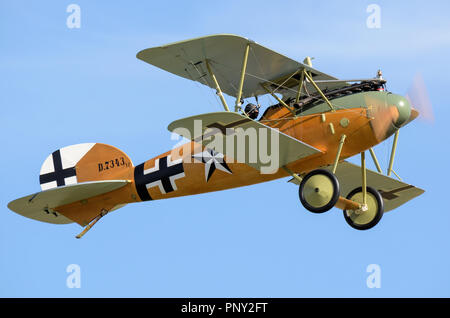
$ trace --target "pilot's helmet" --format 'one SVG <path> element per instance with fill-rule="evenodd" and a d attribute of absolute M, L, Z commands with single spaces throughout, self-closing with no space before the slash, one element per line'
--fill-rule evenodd
<path fill-rule="evenodd" d="M 258 117 L 259 113 L 259 106 L 251 103 L 247 104 L 244 110 L 247 115 L 252 119 L 256 119 Z"/>

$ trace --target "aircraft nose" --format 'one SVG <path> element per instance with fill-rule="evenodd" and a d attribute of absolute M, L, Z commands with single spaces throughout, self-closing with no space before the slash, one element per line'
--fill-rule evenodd
<path fill-rule="evenodd" d="M 412 108 L 411 105 L 408 100 L 404 97 L 399 95 L 391 94 L 390 94 L 387 101 L 389 106 L 393 106 L 397 109 L 398 113 L 398 117 L 393 120 L 393 123 L 397 129 L 401 127 L 407 123 L 411 117 Z"/>
<path fill-rule="evenodd" d="M 418 116 L 418 112 L 412 108 L 410 102 L 403 96 L 390 93 L 382 96 L 366 96 L 366 102 L 369 107 L 371 116 L 371 125 L 378 141 L 382 141 L 388 138 L 401 128 L 413 120 Z"/>

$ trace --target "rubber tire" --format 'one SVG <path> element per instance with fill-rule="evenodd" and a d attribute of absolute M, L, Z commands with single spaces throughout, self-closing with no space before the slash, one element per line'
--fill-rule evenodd
<path fill-rule="evenodd" d="M 374 219 L 370 222 L 362 225 L 354 223 L 351 219 L 347 214 L 347 210 L 343 210 L 344 217 L 347 223 L 353 228 L 359 230 L 367 230 L 373 228 L 381 219 L 383 215 L 384 211 L 384 202 L 381 195 L 378 191 L 371 187 L 367 187 L 367 192 L 372 194 L 375 198 L 378 205 L 377 213 Z M 362 187 L 358 187 L 353 190 L 348 194 L 346 198 L 349 199 L 355 194 L 362 191 Z"/>
<path fill-rule="evenodd" d="M 340 194 L 340 188 L 339 183 L 335 175 L 331 171 L 323 169 L 317 169 L 308 173 L 302 180 L 299 187 L 299 197 L 302 204 L 308 211 L 315 213 L 323 213 L 328 211 L 335 206 L 339 198 Z M 330 179 L 332 183 L 334 188 L 332 197 L 329 202 L 325 205 L 321 207 L 315 207 L 309 204 L 306 200 L 304 196 L 304 191 L 303 191 L 306 181 L 311 177 L 318 174 L 322 174 L 326 176 Z"/>

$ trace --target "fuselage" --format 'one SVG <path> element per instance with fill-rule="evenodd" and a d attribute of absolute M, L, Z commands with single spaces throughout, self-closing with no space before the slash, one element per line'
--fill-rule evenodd
<path fill-rule="evenodd" d="M 163 199 L 204 193 L 246 186 L 289 176 L 285 169 L 276 169 L 273 173 L 265 174 L 245 163 L 236 162 L 230 158 L 205 147 L 199 143 L 191 141 L 133 167 L 128 156 L 116 148 L 105 145 L 99 145 L 98 150 L 81 163 L 77 173 L 78 182 L 101 180 L 130 180 L 127 185 L 111 192 L 91 198 L 85 202 L 75 202 L 58 208 L 59 212 L 82 225 L 88 224 L 92 218 L 104 209 L 111 211 L 129 203 Z M 354 156 L 378 144 L 393 134 L 396 130 L 416 117 L 418 112 L 412 111 L 408 101 L 401 96 L 385 92 L 370 91 L 358 93 L 331 100 L 336 109 L 332 111 L 326 103 L 319 102 L 306 109 L 298 109 L 295 118 L 289 110 L 281 106 L 270 107 L 260 119 L 260 123 L 276 129 L 319 150 L 314 154 L 289 163 L 285 168 L 299 175 L 314 169 L 332 164 L 335 160 L 340 140 L 345 135 L 345 142 L 340 156 L 341 160 Z M 113 158 L 122 156 L 127 165 L 97 172 L 97 157 Z"/>
<path fill-rule="evenodd" d="M 383 91 L 372 91 L 354 94 L 331 100 L 337 109 L 331 112 L 327 103 L 319 103 L 306 111 L 299 111 L 294 119 L 289 110 L 282 106 L 270 108 L 259 121 L 318 149 L 322 152 L 299 160 L 286 165 L 290 170 L 300 174 L 314 169 L 332 164 L 335 160 L 338 144 L 343 134 L 347 137 L 340 158 L 344 159 L 360 153 L 378 144 L 394 133 L 412 115 L 408 101 L 401 96 Z M 203 146 L 195 142 L 178 147 L 149 160 L 135 167 L 133 184 L 137 201 L 155 200 L 210 192 L 245 186 L 289 176 L 283 168 L 271 174 L 261 174 L 259 170 L 253 168 L 244 163 L 233 162 L 232 158 L 223 157 L 223 163 L 214 161 L 214 154 L 210 154 L 209 161 L 195 156 L 205 151 Z"/>

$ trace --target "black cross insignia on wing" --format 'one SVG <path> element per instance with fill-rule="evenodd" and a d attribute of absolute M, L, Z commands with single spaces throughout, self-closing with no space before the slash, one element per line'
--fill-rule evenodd
<path fill-rule="evenodd" d="M 184 170 L 182 162 L 182 159 L 172 161 L 170 154 L 166 157 L 160 158 L 155 160 L 155 166 L 152 168 L 144 170 L 144 163 L 141 164 L 135 167 L 134 175 L 137 193 L 142 201 L 152 200 L 147 188 L 158 186 L 160 190 L 163 194 L 177 190 L 175 180 L 184 177 Z"/>
<path fill-rule="evenodd" d="M 413 188 L 415 187 L 411 185 L 407 185 L 390 191 L 388 191 L 378 190 L 382 197 L 387 200 L 391 200 L 395 199 L 399 197 L 398 192 L 399 192 Z"/>
<path fill-rule="evenodd" d="M 235 131 L 231 128 L 237 127 L 247 122 L 252 121 L 252 120 L 248 118 L 245 118 L 240 120 L 226 124 L 225 124 L 218 122 L 212 123 L 206 126 L 206 128 L 210 128 L 211 129 L 213 128 L 217 130 L 215 130 L 207 132 L 203 135 L 193 139 L 193 141 L 198 142 L 202 140 L 202 139 L 206 139 L 216 134 L 218 129 L 220 131 L 222 135 L 226 136 L 228 135 L 232 135 Z"/>
<path fill-rule="evenodd" d="M 75 167 L 72 167 L 64 169 L 63 170 L 60 150 L 58 150 L 54 152 L 53 151 L 52 155 L 54 170 L 54 172 L 52 172 L 40 175 L 40 184 L 50 183 L 48 182 L 56 181 L 57 187 L 66 185 L 65 179 L 71 177 L 76 176 L 76 172 Z"/>

